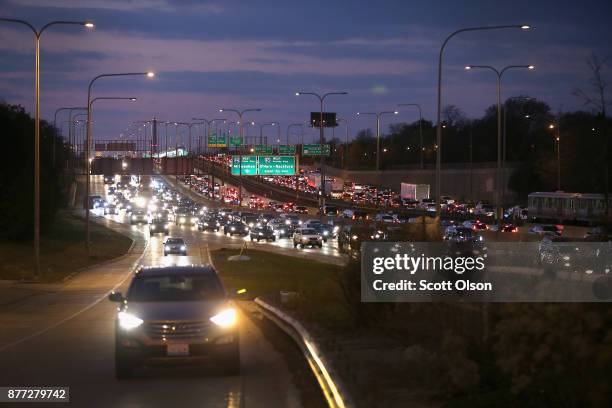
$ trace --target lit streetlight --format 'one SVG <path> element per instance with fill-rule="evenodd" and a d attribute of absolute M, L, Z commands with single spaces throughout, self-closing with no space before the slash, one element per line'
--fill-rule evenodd
<path fill-rule="evenodd" d="M 485 31 L 505 29 L 517 29 L 526 30 L 531 29 L 531 26 L 526 24 L 520 24 L 518 25 L 510 25 L 484 26 L 464 28 L 455 31 L 448 35 L 442 44 L 439 50 L 437 88 L 437 105 L 436 138 L 437 151 L 436 152 L 436 184 L 435 188 L 436 202 L 436 213 L 439 217 L 441 208 L 441 166 L 442 136 L 441 109 L 442 87 L 442 70 L 443 56 L 445 48 L 450 39 L 456 35 L 461 33 L 475 31 Z"/>
<path fill-rule="evenodd" d="M 88 21 L 53 21 L 46 24 L 37 30 L 33 25 L 24 20 L 0 17 L 0 21 L 24 25 L 31 29 L 35 36 L 35 129 L 34 152 L 34 240 L 34 272 L 37 277 L 40 275 L 40 39 L 44 31 L 48 28 L 54 25 L 79 25 L 88 28 L 93 28 L 94 24 Z"/>
<path fill-rule="evenodd" d="M 139 72 L 135 73 L 121 73 L 101 74 L 93 78 L 88 85 L 87 110 L 87 121 L 86 144 L 86 156 L 89 160 L 91 149 L 91 114 L 92 92 L 93 85 L 98 79 L 110 77 L 141 76 L 145 76 L 148 78 L 152 78 L 156 75 L 152 72 Z M 88 159 L 86 162 L 86 201 L 86 246 L 89 252 L 90 246 L 90 230 L 89 226 L 90 216 L 90 207 L 89 203 L 90 187 L 90 179 L 91 167 Z"/>

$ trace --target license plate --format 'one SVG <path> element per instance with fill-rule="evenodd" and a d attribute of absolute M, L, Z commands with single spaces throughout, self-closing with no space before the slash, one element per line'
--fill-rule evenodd
<path fill-rule="evenodd" d="M 188 356 L 189 354 L 189 345 L 187 344 L 168 344 L 167 347 L 167 355 L 170 356 Z"/>

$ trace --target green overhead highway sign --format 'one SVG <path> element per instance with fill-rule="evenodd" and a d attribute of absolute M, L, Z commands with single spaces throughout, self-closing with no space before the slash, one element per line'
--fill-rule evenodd
<path fill-rule="evenodd" d="M 260 156 L 258 162 L 258 175 L 296 175 L 296 163 L 295 156 Z"/>
<path fill-rule="evenodd" d="M 257 156 L 242 156 L 242 162 L 239 156 L 232 156 L 232 160 L 231 175 L 257 175 Z M 239 169 L 242 167 L 242 170 Z"/>
<path fill-rule="evenodd" d="M 233 147 L 238 147 L 242 146 L 243 142 L 242 138 L 239 136 L 230 136 L 229 141 L 230 146 Z"/>
<path fill-rule="evenodd" d="M 227 141 L 225 135 L 217 135 L 213 133 L 208 135 L 208 147 L 215 148 L 222 148 L 227 147 Z"/>
<path fill-rule="evenodd" d="M 304 145 L 303 144 L 302 153 L 305 156 L 330 156 L 330 146 L 327 144 L 308 144 Z"/>
<path fill-rule="evenodd" d="M 296 151 L 296 146 L 294 145 L 282 145 L 278 146 L 278 153 L 282 155 L 295 155 Z"/>
<path fill-rule="evenodd" d="M 273 147 L 270 145 L 255 145 L 255 153 L 258 154 L 273 154 Z"/>
<path fill-rule="evenodd" d="M 261 156 L 249 155 L 247 156 L 242 156 L 242 173 L 240 170 L 240 156 L 232 156 L 232 161 L 231 174 L 236 176 L 243 175 L 266 175 L 270 176 L 279 175 L 295 175 L 297 168 L 296 156 Z"/>

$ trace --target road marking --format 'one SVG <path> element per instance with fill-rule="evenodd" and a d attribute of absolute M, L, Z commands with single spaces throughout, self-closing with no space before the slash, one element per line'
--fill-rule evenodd
<path fill-rule="evenodd" d="M 107 298 L 107 293 L 93 302 L 69 316 L 51 325 L 34 333 L 0 347 L 0 353 L 14 346 L 30 340 L 46 333 L 69 321 L 92 308 L 103 300 Z M 126 281 L 138 267 L 148 247 L 148 241 L 145 240 L 145 246 L 142 254 L 137 259 L 127 273 L 123 277 L 110 291 L 114 291 Z"/>

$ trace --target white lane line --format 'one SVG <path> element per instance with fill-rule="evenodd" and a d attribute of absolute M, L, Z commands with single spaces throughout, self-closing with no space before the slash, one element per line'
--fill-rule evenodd
<path fill-rule="evenodd" d="M 67 322 L 92 308 L 103 300 L 107 298 L 106 294 L 100 297 L 90 304 L 67 317 L 49 326 L 34 333 L 0 347 L 0 353 L 14 346 L 32 339 L 48 332 Z M 122 278 L 110 291 L 113 291 L 123 284 L 139 265 L 148 247 L 148 241 L 145 241 L 145 246 L 143 252 L 134 263 L 127 273 Z"/>

